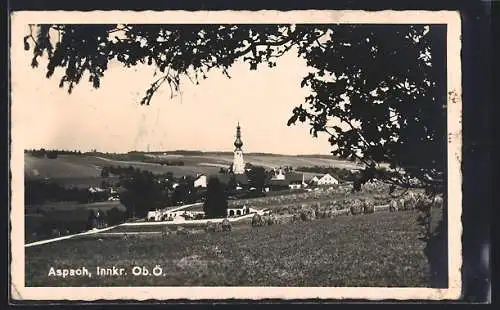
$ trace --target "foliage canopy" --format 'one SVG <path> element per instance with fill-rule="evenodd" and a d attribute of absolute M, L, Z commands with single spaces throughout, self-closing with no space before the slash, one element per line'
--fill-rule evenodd
<path fill-rule="evenodd" d="M 229 69 L 237 61 L 245 61 L 251 70 L 257 70 L 261 64 L 276 67 L 278 58 L 286 53 L 295 53 L 306 61 L 309 72 L 298 84 L 311 90 L 303 105 L 294 108 L 288 124 L 308 121 L 312 136 L 321 132 L 328 133 L 333 154 L 345 159 L 362 161 L 367 167 L 361 182 L 381 176 L 387 182 L 407 187 L 420 186 L 429 188 L 443 185 L 446 172 L 446 94 L 445 25 L 352 25 L 348 24 L 308 25 L 152 25 L 143 25 L 46 25 L 30 26 L 31 32 L 24 38 L 25 50 L 33 50 L 32 66 L 37 66 L 39 57 L 47 56 L 49 60 L 46 75 L 49 79 L 58 67 L 65 69 L 60 81 L 60 87 L 66 87 L 69 93 L 86 75 L 93 87 L 98 88 L 111 61 L 117 61 L 130 68 L 140 64 L 155 66 L 157 73 L 140 104 L 150 104 L 154 94 L 163 85 L 168 85 L 173 93 L 179 90 L 181 76 L 186 76 L 197 84 L 205 78 L 209 70 L 220 70 L 230 79 Z M 393 171 L 379 176 L 375 167 L 380 163 L 389 163 Z"/>

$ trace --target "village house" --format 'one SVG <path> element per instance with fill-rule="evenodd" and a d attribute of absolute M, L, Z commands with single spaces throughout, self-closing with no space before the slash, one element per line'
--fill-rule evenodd
<path fill-rule="evenodd" d="M 199 174 L 194 181 L 194 187 L 197 188 L 206 188 L 207 186 L 207 176 L 204 174 Z"/>
<path fill-rule="evenodd" d="M 271 178 L 271 180 L 284 180 L 286 179 L 286 175 L 285 174 L 281 168 L 281 167 L 277 169 L 275 167 L 273 170 L 273 174 Z"/>
<path fill-rule="evenodd" d="M 303 186 L 301 181 L 298 181 L 296 180 L 289 183 L 289 188 L 292 189 L 301 189 L 302 187 Z"/>
<path fill-rule="evenodd" d="M 309 184 L 314 185 L 316 185 L 319 180 L 319 177 L 318 176 L 314 176 L 309 180 Z"/>
<path fill-rule="evenodd" d="M 283 173 L 280 168 L 275 175 L 275 176 L 270 179 L 268 183 L 270 190 L 275 190 L 295 189 L 299 189 L 303 187 L 304 180 L 304 176 L 300 174 L 292 172 Z"/>
<path fill-rule="evenodd" d="M 229 217 L 240 216 L 245 215 L 250 213 L 250 208 L 246 206 L 241 206 L 243 207 L 233 208 L 228 208 L 227 211 L 227 216 Z"/>
<path fill-rule="evenodd" d="M 248 188 L 249 184 L 249 180 L 246 174 L 230 174 L 226 175 L 220 175 L 216 176 L 219 180 L 222 183 L 226 185 L 230 184 L 232 178 L 234 178 L 234 185 L 236 190 L 242 190 Z"/>
<path fill-rule="evenodd" d="M 339 183 L 339 181 L 328 173 L 325 174 L 321 176 L 315 176 L 308 182 L 313 185 L 321 186 L 338 185 Z"/>

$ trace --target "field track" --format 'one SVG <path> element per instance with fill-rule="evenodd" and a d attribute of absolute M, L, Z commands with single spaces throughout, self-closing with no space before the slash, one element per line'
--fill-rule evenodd
<path fill-rule="evenodd" d="M 25 248 L 46 244 L 54 242 L 59 241 L 70 239 L 75 237 L 89 235 L 107 231 L 115 228 L 121 225 L 117 225 L 115 226 L 108 227 L 101 229 L 96 229 L 76 234 L 63 236 L 51 239 L 43 240 L 34 242 L 27 244 L 25 244 Z"/>

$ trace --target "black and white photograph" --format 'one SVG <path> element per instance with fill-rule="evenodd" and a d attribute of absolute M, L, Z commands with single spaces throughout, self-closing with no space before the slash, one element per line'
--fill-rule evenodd
<path fill-rule="evenodd" d="M 375 11 L 315 11 L 205 12 L 172 11 L 168 12 L 16 12 L 11 14 L 11 171 L 12 175 L 11 240 L 11 286 L 14 298 L 35 300 L 170 299 L 458 299 L 461 289 L 461 119 L 460 18 L 457 12 Z"/>

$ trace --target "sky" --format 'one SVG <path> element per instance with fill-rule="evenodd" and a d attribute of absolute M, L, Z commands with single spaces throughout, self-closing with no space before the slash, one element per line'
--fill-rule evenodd
<path fill-rule="evenodd" d="M 304 103 L 304 99 L 309 93 L 307 88 L 301 89 L 300 82 L 309 70 L 304 61 L 292 51 L 277 60 L 277 66 L 272 69 L 263 64 L 257 71 L 250 71 L 247 63 L 239 62 L 229 69 L 230 79 L 224 76 L 220 71 L 210 72 L 207 79 L 196 85 L 187 80 L 181 82 L 181 93 L 172 98 L 167 83 L 156 93 L 149 106 L 140 106 L 140 101 L 150 83 L 154 80 L 154 67 L 140 66 L 125 69 L 120 63 L 111 63 L 103 78 L 99 89 L 94 89 L 84 76 L 71 94 L 58 86 L 62 71 L 58 71 L 49 79 L 45 78 L 46 62 L 41 60 L 38 68 L 31 69 L 32 51 L 24 51 L 21 37 L 16 41 L 13 36 L 12 50 L 13 54 L 12 69 L 12 104 L 18 108 L 15 120 L 23 134 L 24 149 L 38 148 L 77 149 L 84 151 L 95 149 L 104 152 L 127 152 L 133 150 L 151 151 L 186 150 L 219 151 L 233 151 L 237 122 L 241 125 L 244 152 L 262 152 L 284 154 L 328 154 L 332 149 L 326 136 L 312 137 L 308 123 L 299 123 L 290 127 L 286 125 L 294 107 Z"/>

